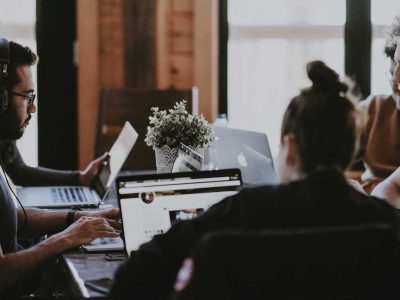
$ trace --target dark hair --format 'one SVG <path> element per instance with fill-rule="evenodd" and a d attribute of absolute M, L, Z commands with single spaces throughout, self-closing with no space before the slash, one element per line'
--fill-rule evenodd
<path fill-rule="evenodd" d="M 18 75 L 16 71 L 17 67 L 26 65 L 31 66 L 35 64 L 38 60 L 38 56 L 28 47 L 21 45 L 10 40 L 9 45 L 9 55 L 8 76 L 1 84 L 8 90 L 12 89 L 12 87 L 19 83 L 21 79 Z"/>
<path fill-rule="evenodd" d="M 352 160 L 356 147 L 357 135 L 355 107 L 351 101 L 342 95 L 347 90 L 347 86 L 339 80 L 338 74 L 320 61 L 314 61 L 307 64 L 307 73 L 312 82 L 312 86 L 301 91 L 300 95 L 297 96 L 292 99 L 284 115 L 282 126 L 281 135 L 282 140 L 285 135 L 290 134 L 294 136 L 301 160 L 301 167 L 303 172 L 308 173 L 313 171 L 320 167 L 337 168 L 345 170 Z"/>
<path fill-rule="evenodd" d="M 395 16 L 394 21 L 391 25 L 387 26 L 384 31 L 386 36 L 384 52 L 387 56 L 393 60 L 394 60 L 394 55 L 396 50 L 397 44 L 397 39 L 400 35 L 400 15 L 396 15 L 398 16 Z"/>
<path fill-rule="evenodd" d="M 384 52 L 386 56 L 392 60 L 394 60 L 394 56 L 396 49 L 396 47 L 389 46 L 385 46 L 384 48 Z"/>

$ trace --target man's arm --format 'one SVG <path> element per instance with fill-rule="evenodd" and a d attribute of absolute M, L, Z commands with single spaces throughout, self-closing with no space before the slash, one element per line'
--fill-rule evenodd
<path fill-rule="evenodd" d="M 119 236 L 111 226 L 107 222 L 105 219 L 101 218 L 82 217 L 62 232 L 54 235 L 42 242 L 26 250 L 10 254 L 3 254 L 0 244 L 0 291 L 11 285 L 21 281 L 26 277 L 42 267 L 53 258 L 70 248 L 76 247 L 82 244 L 86 244 L 98 237 L 115 237 Z"/>
<path fill-rule="evenodd" d="M 56 185 L 82 185 L 89 186 L 91 185 L 101 166 L 108 158 L 108 153 L 104 154 L 90 163 L 85 169 L 84 171 L 70 171 L 58 170 L 40 167 L 31 167 L 26 165 L 14 141 L 12 147 L 14 154 L 14 158 L 4 166 L 8 175 L 9 175 L 14 184 L 22 186 L 33 186 Z"/>
<path fill-rule="evenodd" d="M 14 184 L 22 186 L 33 186 L 56 185 L 78 185 L 80 176 L 78 171 L 67 171 L 51 169 L 40 167 L 31 167 L 26 165 L 14 141 L 13 150 L 15 152 L 13 160 L 4 165 L 5 169 L 7 173 L 10 177 Z"/>
<path fill-rule="evenodd" d="M 27 223 L 20 235 L 23 238 L 29 238 L 41 236 L 45 234 L 59 232 L 63 230 L 67 227 L 67 215 L 69 211 L 64 210 L 60 211 L 51 211 L 43 209 L 29 208 L 25 208 L 27 216 Z M 90 211 L 76 211 L 74 218 L 74 222 L 82 217 L 105 218 L 108 223 L 113 227 L 118 229 L 120 225 L 116 219 L 120 217 L 119 209 L 113 208 L 115 209 L 110 209 Z M 20 207 L 17 211 L 19 227 L 23 225 L 25 221 L 25 216 L 22 209 Z"/>
<path fill-rule="evenodd" d="M 383 181 L 376 186 L 371 193 L 371 195 L 385 200 L 391 204 L 393 206 L 397 208 L 400 208 L 400 167 L 399 167 L 388 177 Z"/>

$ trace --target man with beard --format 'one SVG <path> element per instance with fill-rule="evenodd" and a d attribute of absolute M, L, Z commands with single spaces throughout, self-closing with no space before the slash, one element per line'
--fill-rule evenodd
<path fill-rule="evenodd" d="M 24 281 L 41 269 L 53 259 L 66 250 L 89 242 L 98 237 L 115 237 L 119 235 L 113 227 L 117 227 L 119 223 L 113 220 L 119 216 L 118 208 L 98 211 L 79 211 L 75 212 L 61 211 L 57 212 L 37 209 L 16 208 L 11 192 L 4 174 L 0 171 L 0 299 L 14 299 L 19 297 L 24 286 Z M 15 140 L 22 136 L 32 113 L 36 112 L 35 102 L 35 92 L 31 67 L 36 63 L 37 57 L 30 49 L 4 39 L 0 39 L 0 140 Z M 35 238 L 48 233 L 55 233 L 48 239 L 24 251 L 17 242 L 17 238 Z M 84 181 L 96 172 L 96 165 L 99 161 L 90 164 L 86 172 L 81 172 Z M 45 172 L 51 171 L 41 170 Z"/>
<path fill-rule="evenodd" d="M 16 82 L 16 78 L 9 76 L 0 81 L 0 91 L 1 95 L 9 93 L 8 97 L 15 97 L 18 104 L 22 101 L 27 101 L 29 104 L 27 108 L 18 106 L 12 102 L 8 103 L 7 108 L 3 107 L 4 113 L 0 120 L 0 126 L 2 129 L 2 136 L 0 140 L 0 161 L 13 182 L 15 184 L 23 186 L 54 185 L 83 185 L 90 186 L 96 175 L 101 165 L 107 158 L 107 153 L 91 162 L 84 171 L 66 171 L 56 170 L 39 167 L 35 168 L 27 166 L 23 160 L 16 146 L 16 140 L 22 136 L 26 127 L 31 119 L 31 114 L 36 112 L 36 108 L 34 102 L 36 96 L 33 89 L 25 91 L 23 94 L 10 90 Z M 0 47 L 0 51 L 8 51 L 6 46 Z M 0 60 L 9 55 L 0 53 Z M 36 56 L 31 58 L 36 60 Z M 4 101 L 2 105 L 7 105 Z"/>

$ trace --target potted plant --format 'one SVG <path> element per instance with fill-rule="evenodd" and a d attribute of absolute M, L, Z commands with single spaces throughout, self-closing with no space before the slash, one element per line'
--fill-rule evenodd
<path fill-rule="evenodd" d="M 171 172 L 175 160 L 181 143 L 191 148 L 200 153 L 204 153 L 204 149 L 210 145 L 214 139 L 214 134 L 213 129 L 207 126 L 207 122 L 202 115 L 193 115 L 188 113 L 186 109 L 186 100 L 176 103 L 172 109 L 160 111 L 158 107 L 152 107 L 153 115 L 149 117 L 150 124 L 147 128 L 147 132 L 145 140 L 146 144 L 155 150 L 157 169 L 158 172 Z"/>

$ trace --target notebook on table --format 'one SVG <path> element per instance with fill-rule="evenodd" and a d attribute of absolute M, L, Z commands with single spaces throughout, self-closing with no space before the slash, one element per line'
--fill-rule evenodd
<path fill-rule="evenodd" d="M 188 172 L 161 174 L 154 174 L 130 176 L 119 176 L 116 181 L 119 205 L 121 213 L 124 236 L 124 246 L 126 254 L 130 255 L 131 251 L 137 250 L 141 244 L 149 241 L 156 235 L 163 234 L 176 222 L 193 219 L 226 197 L 236 194 L 241 187 L 241 174 L 239 169 L 226 169 L 228 170 Z"/>
<path fill-rule="evenodd" d="M 129 122 L 126 122 L 124 126 L 109 152 L 109 160 L 101 169 L 94 181 L 93 187 L 73 186 L 55 186 L 25 187 L 17 188 L 17 195 L 23 206 L 28 207 L 53 208 L 80 207 L 97 207 L 106 194 L 108 189 L 123 165 L 125 161 L 132 149 L 138 137 L 137 133 Z"/>
<path fill-rule="evenodd" d="M 211 125 L 215 132 L 216 140 L 216 165 L 218 169 L 233 168 L 240 168 L 242 175 L 244 184 L 248 185 L 269 184 L 277 184 L 277 177 L 274 169 L 272 157 L 268 140 L 266 134 L 262 133 L 219 126 Z"/>

